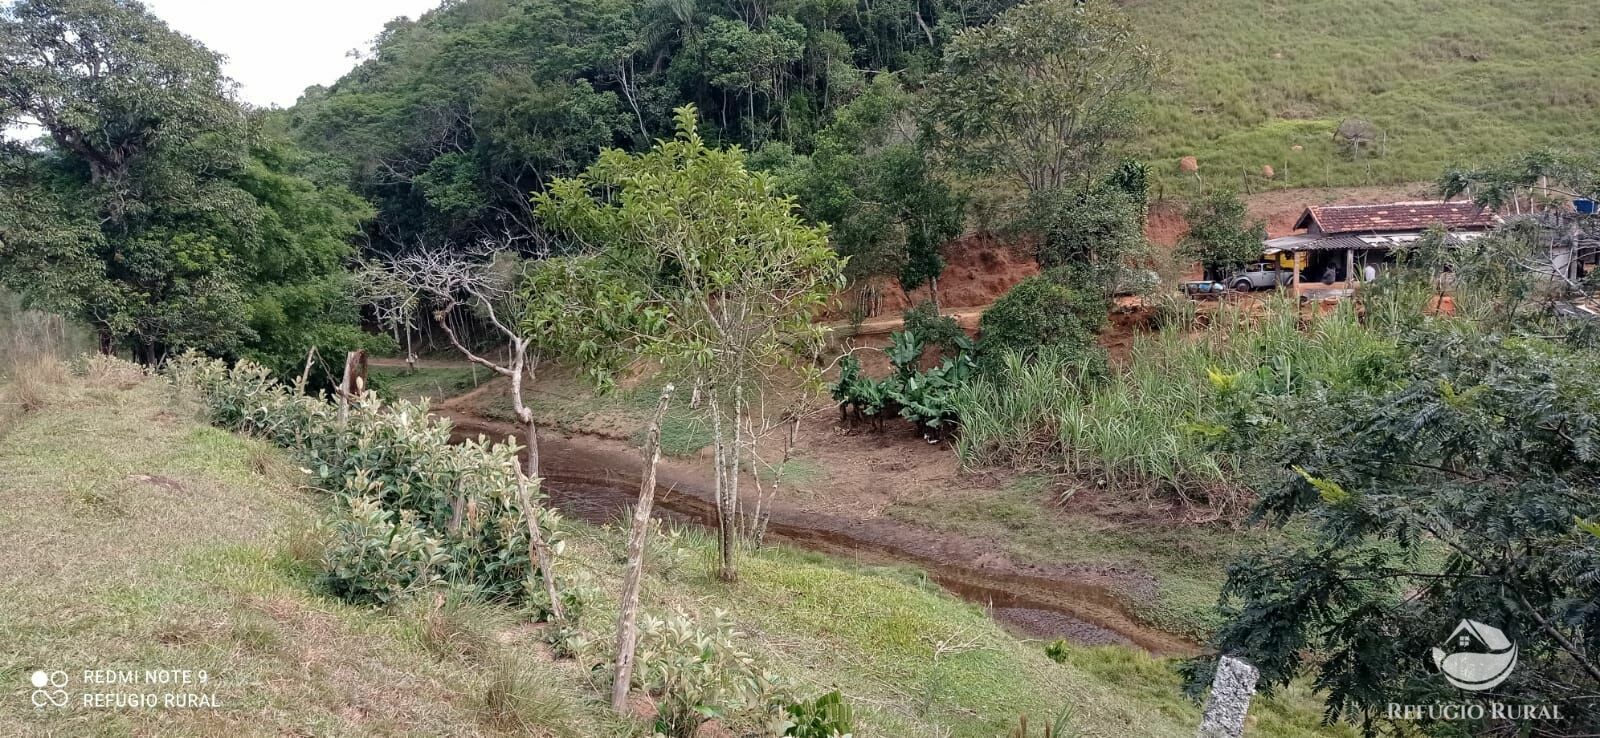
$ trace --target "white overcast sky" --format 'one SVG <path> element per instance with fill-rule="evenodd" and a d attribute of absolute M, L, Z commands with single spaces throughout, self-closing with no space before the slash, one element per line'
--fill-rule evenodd
<path fill-rule="evenodd" d="M 307 86 L 332 83 L 354 66 L 356 60 L 346 56 L 351 49 L 366 51 L 370 42 L 390 19 L 400 16 L 415 18 L 439 4 L 440 0 L 143 0 L 147 7 L 174 29 L 196 39 L 213 51 L 226 55 L 225 72 L 240 84 L 239 95 L 244 101 L 263 107 L 270 105 L 291 106 Z"/>

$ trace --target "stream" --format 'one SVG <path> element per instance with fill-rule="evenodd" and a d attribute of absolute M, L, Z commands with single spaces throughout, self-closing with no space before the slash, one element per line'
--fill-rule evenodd
<path fill-rule="evenodd" d="M 927 571 L 929 578 L 957 597 L 980 605 L 998 622 L 1018 636 L 1048 640 L 1060 638 L 1083 645 L 1123 644 L 1138 647 L 1159 656 L 1185 656 L 1199 653 L 1199 647 L 1184 638 L 1144 626 L 1129 613 L 1118 595 L 1092 575 L 1065 568 L 1017 565 L 992 555 L 992 542 L 931 530 L 882 516 L 861 518 L 802 509 L 779 502 L 773 506 L 768 535 L 788 545 L 871 565 L 907 564 Z M 636 451 L 619 441 L 544 432 L 539 441 L 544 494 L 562 514 L 593 524 L 616 523 L 637 499 L 641 463 Z M 653 516 L 667 522 L 715 528 L 714 496 L 710 487 L 682 462 L 664 461 L 660 467 Z M 452 412 L 440 412 L 454 423 L 453 437 L 457 440 L 475 436 L 504 437 L 512 430 L 510 426 Z"/>

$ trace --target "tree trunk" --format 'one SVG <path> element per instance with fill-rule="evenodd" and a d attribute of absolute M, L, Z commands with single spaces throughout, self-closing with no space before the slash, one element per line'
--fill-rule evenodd
<path fill-rule="evenodd" d="M 707 398 L 712 419 L 714 443 L 715 493 L 718 522 L 719 561 L 717 575 L 722 581 L 731 582 L 737 579 L 734 551 L 734 546 L 737 533 L 735 529 L 735 511 L 732 498 L 731 483 L 728 473 L 730 452 L 729 445 L 722 426 L 720 392 L 713 386 L 708 389 Z"/>
<path fill-rule="evenodd" d="M 564 609 L 559 598 L 554 576 L 552 554 L 539 525 L 540 509 L 533 502 L 530 490 L 530 478 L 521 467 L 516 467 L 518 501 L 525 517 L 529 531 L 530 542 L 550 604 L 551 620 L 556 621 L 565 620 Z"/>
<path fill-rule="evenodd" d="M 347 424 L 349 404 L 352 396 L 358 396 L 365 390 L 366 384 L 367 359 L 365 350 L 348 351 L 340 385 L 337 392 L 339 399 L 339 423 L 342 428 Z"/>
<path fill-rule="evenodd" d="M 656 411 L 648 428 L 646 442 L 642 454 L 644 461 L 644 473 L 637 502 L 633 513 L 628 545 L 628 561 L 620 607 L 617 631 L 617 657 L 612 695 L 612 708 L 620 713 L 626 713 L 628 692 L 630 687 L 637 641 L 637 615 L 649 522 L 656 484 L 656 470 L 660 455 L 660 426 L 674 387 L 669 383 L 661 393 Z"/>

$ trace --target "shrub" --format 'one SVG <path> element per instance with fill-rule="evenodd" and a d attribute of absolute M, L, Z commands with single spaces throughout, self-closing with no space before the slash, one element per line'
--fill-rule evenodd
<path fill-rule="evenodd" d="M 1054 350 L 1057 358 L 1066 358 L 1103 374 L 1106 361 L 1104 352 L 1095 343 L 1096 335 L 1105 322 L 1109 307 L 1103 293 L 1087 282 L 1079 270 L 1066 268 L 1031 277 L 1015 286 L 983 313 L 980 324 L 979 360 L 987 371 L 998 368 L 1004 355 L 1009 352 L 1028 359 L 1047 348 Z"/>
<path fill-rule="evenodd" d="M 1068 657 L 1070 646 L 1064 639 L 1058 639 L 1046 645 L 1044 652 L 1046 656 L 1056 663 L 1065 663 Z"/>
<path fill-rule="evenodd" d="M 1041 236 L 1036 254 L 1039 263 L 1047 269 L 1070 266 L 1080 269 L 1102 293 L 1108 292 L 1116 273 L 1126 262 L 1146 255 L 1149 249 L 1144 231 L 1145 203 L 1137 197 L 1114 186 L 1103 184 L 1082 190 L 1056 189 L 1033 193 L 1028 202 L 1028 215 L 1023 224 Z"/>
<path fill-rule="evenodd" d="M 304 396 L 273 380 L 266 369 L 245 360 L 230 368 L 218 361 L 187 354 L 170 362 L 167 371 L 178 386 L 198 394 L 212 423 L 235 431 L 260 436 L 296 452 L 317 487 L 355 504 L 358 497 L 377 508 L 362 507 L 363 515 L 385 514 L 386 518 L 354 521 L 337 512 L 334 523 L 346 535 L 323 560 L 330 587 L 354 600 L 387 604 L 391 599 L 381 596 L 419 576 L 412 559 L 405 556 L 375 557 L 357 534 L 385 528 L 398 536 L 413 527 L 419 535 L 438 544 L 444 556 L 430 572 L 485 599 L 521 600 L 542 589 L 531 556 L 525 517 L 516 497 L 517 448 L 511 444 L 496 445 L 480 439 L 452 445 L 450 423 L 428 414 L 426 405 L 403 402 L 387 405 L 369 392 L 351 403 L 344 423 L 327 398 Z M 554 548 L 560 548 L 559 513 L 541 506 L 537 522 Z M 393 570 L 373 571 L 378 562 L 387 562 Z"/>
<path fill-rule="evenodd" d="M 671 736 L 688 738 L 705 719 L 770 721 L 783 699 L 778 677 L 766 671 L 765 666 L 734 642 L 738 636 L 727 613 L 718 609 L 707 627 L 701 627 L 681 613 L 664 618 L 641 616 L 637 674 L 646 689 L 660 698 L 656 730 Z"/>
<path fill-rule="evenodd" d="M 788 718 L 782 735 L 798 738 L 850 738 L 853 730 L 853 715 L 849 704 L 845 702 L 840 691 L 836 689 L 809 701 L 802 701 L 790 704 L 785 707 Z"/>
<path fill-rule="evenodd" d="M 348 498 L 348 506 L 337 511 L 326 521 L 330 542 L 323 554 L 321 584 L 335 595 L 352 602 L 389 605 L 409 593 L 433 587 L 442 582 L 438 573 L 448 558 L 439 541 L 423 532 L 410 512 L 400 513 L 387 509 L 372 497 L 357 495 Z"/>
<path fill-rule="evenodd" d="M 903 313 L 903 331 L 919 338 L 926 346 L 937 346 L 942 356 L 953 356 L 972 350 L 972 342 L 955 318 L 941 315 L 936 305 L 930 301 L 924 301 Z"/>

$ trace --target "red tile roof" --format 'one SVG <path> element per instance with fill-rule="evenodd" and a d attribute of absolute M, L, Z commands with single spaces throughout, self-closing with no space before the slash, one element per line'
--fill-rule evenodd
<path fill-rule="evenodd" d="M 1295 224 L 1295 229 L 1309 229 L 1314 223 L 1323 234 L 1367 233 L 1399 231 L 1420 231 L 1435 225 L 1441 225 L 1450 229 L 1488 229 L 1502 222 L 1497 215 L 1470 202 L 1434 202 L 1425 201 L 1370 205 L 1310 206 Z"/>

